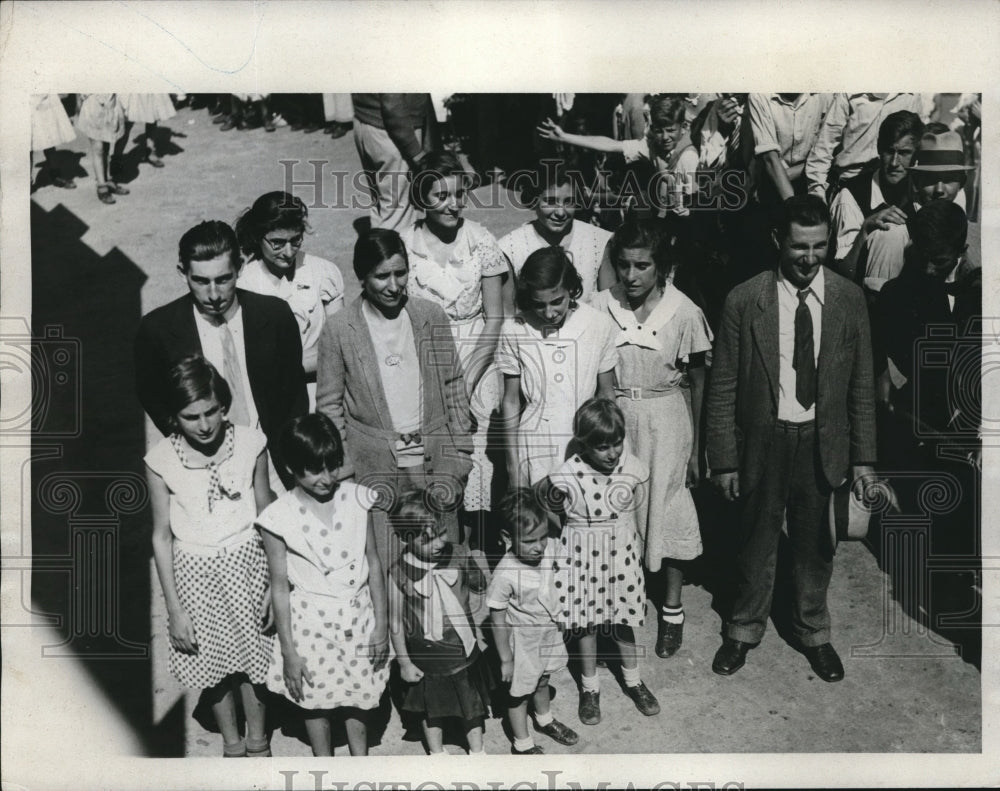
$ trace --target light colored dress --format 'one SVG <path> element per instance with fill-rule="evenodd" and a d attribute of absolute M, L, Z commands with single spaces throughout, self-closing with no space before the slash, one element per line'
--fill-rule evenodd
<path fill-rule="evenodd" d="M 543 556 L 538 566 L 525 565 L 509 550 L 495 568 L 487 593 L 487 607 L 504 611 L 509 627 L 514 666 L 510 687 L 510 696 L 519 697 L 533 693 L 543 675 L 552 673 L 566 666 L 568 658 L 562 631 L 557 622 L 561 612 L 554 584 L 554 561 L 560 553 L 560 542 L 556 539 L 548 539 Z"/>
<path fill-rule="evenodd" d="M 590 302 L 593 295 L 597 290 L 598 272 L 608 244 L 613 235 L 611 232 L 591 224 L 574 220 L 570 232 L 560 241 L 560 245 L 572 256 L 573 263 L 583 282 L 583 292 L 582 301 Z M 515 229 L 500 239 L 498 245 L 510 262 L 515 274 L 519 276 L 524 263 L 530 254 L 549 245 L 536 231 L 534 220 Z"/>
<path fill-rule="evenodd" d="M 637 510 L 646 494 L 640 487 L 649 479 L 649 468 L 627 451 L 619 460 L 617 467 L 610 475 L 596 471 L 578 455 L 572 456 L 550 476 L 551 484 L 566 495 L 565 509 L 567 518 L 559 540 L 559 550 L 554 561 L 554 584 L 560 610 L 558 620 L 564 629 L 579 629 L 610 624 L 642 627 L 644 618 L 645 591 L 638 552 L 638 537 L 636 533 Z"/>
<path fill-rule="evenodd" d="M 176 434 L 165 438 L 151 448 L 144 459 L 148 467 L 165 481 L 169 491 L 169 521 L 174 540 L 173 559 L 176 590 L 182 606 L 193 622 L 199 651 L 192 656 L 170 647 L 169 665 L 172 672 L 185 687 L 200 689 L 212 687 L 232 673 L 245 672 L 253 683 L 264 683 L 270 657 L 272 639 L 261 634 L 263 597 L 267 584 L 267 565 L 260 538 L 252 526 L 257 513 L 253 482 L 256 460 L 266 446 L 266 437 L 256 429 L 230 425 L 213 467 L 191 467 Z"/>
<path fill-rule="evenodd" d="M 586 304 L 580 304 L 566 319 L 559 331 L 545 337 L 519 315 L 505 320 L 497 350 L 497 366 L 504 375 L 520 376 L 520 389 L 525 402 L 517 432 L 518 463 L 532 485 L 544 478 L 564 461 L 567 446 L 572 436 L 573 417 L 581 404 L 596 394 L 598 374 L 613 370 L 619 361 L 614 339 L 618 333 L 611 319 Z"/>
<path fill-rule="evenodd" d="M 303 699 L 296 704 L 307 709 L 331 709 L 342 706 L 370 709 L 377 707 L 389 677 L 388 666 L 375 672 L 365 651 L 372 641 L 376 623 L 368 580 L 369 570 L 366 553 L 368 513 L 377 495 L 369 488 L 343 481 L 333 496 L 336 509 L 331 524 L 323 523 L 307 505 L 308 495 L 297 489 L 288 492 L 264 510 L 256 520 L 257 526 L 282 539 L 287 547 L 287 575 L 291 585 L 290 600 L 291 628 L 294 646 L 312 676 L 312 685 L 302 685 Z M 274 640 L 266 684 L 271 691 L 291 699 L 284 681 L 280 640 Z"/>
<path fill-rule="evenodd" d="M 661 299 L 641 325 L 630 308 L 620 284 L 598 294 L 593 306 L 606 312 L 616 324 L 619 362 L 615 370 L 617 402 L 624 414 L 630 450 L 651 470 L 649 494 L 637 507 L 637 530 L 641 540 L 643 561 L 651 572 L 659 570 L 663 558 L 689 560 L 698 557 L 702 550 L 698 517 L 690 491 L 686 487 L 687 464 L 693 447 L 693 433 L 689 390 L 683 366 L 691 354 L 708 351 L 711 347 L 712 334 L 704 315 L 690 299 L 668 283 Z"/>
<path fill-rule="evenodd" d="M 79 132 L 94 140 L 102 141 L 112 144 L 124 134 L 125 118 L 121 105 L 116 94 L 95 94 L 81 95 L 82 101 L 76 122 Z"/>
<path fill-rule="evenodd" d="M 328 310 L 332 313 L 344 307 L 344 279 L 338 267 L 331 261 L 301 251 L 296 258 L 294 278 L 276 277 L 259 257 L 249 260 L 240 271 L 238 287 L 264 295 L 275 296 L 287 302 L 298 324 L 304 357 L 311 351 L 316 350 Z M 310 412 L 315 409 L 316 383 L 312 377 L 307 376 L 307 388 Z"/>
<path fill-rule="evenodd" d="M 408 252 L 410 270 L 408 293 L 434 302 L 443 308 L 450 321 L 460 360 L 467 372 L 467 363 L 485 326 L 481 279 L 505 274 L 508 270 L 507 262 L 490 232 L 476 222 L 463 220 L 447 263 L 435 260 L 428 245 L 429 232 L 421 219 L 400 233 Z M 487 435 L 491 416 L 500 404 L 500 380 L 496 368 L 491 366 L 484 374 L 471 399 L 472 412 L 477 422 L 473 436 L 473 468 L 466 487 L 463 504 L 466 511 L 490 510 L 491 492 L 493 466 L 486 453 Z"/>
<path fill-rule="evenodd" d="M 119 98 L 127 120 L 134 123 L 155 123 L 175 116 L 176 112 L 169 94 L 119 93 Z"/>
<path fill-rule="evenodd" d="M 31 135 L 31 151 L 40 151 L 75 141 L 76 133 L 63 106 L 58 94 L 41 94 L 32 96 Z"/>

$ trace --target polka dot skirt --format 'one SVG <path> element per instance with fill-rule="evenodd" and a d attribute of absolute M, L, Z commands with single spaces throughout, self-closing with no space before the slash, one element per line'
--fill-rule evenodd
<path fill-rule="evenodd" d="M 264 683 L 271 654 L 272 638 L 261 634 L 263 599 L 267 582 L 266 558 L 259 539 L 254 535 L 251 539 L 222 556 L 207 556 L 188 553 L 174 545 L 174 576 L 180 603 L 193 622 L 199 651 L 193 655 L 185 654 L 170 646 L 169 669 L 185 687 L 200 689 L 210 688 L 232 673 L 244 672 L 253 683 Z"/>
<path fill-rule="evenodd" d="M 369 588 L 363 587 L 354 602 L 346 602 L 334 597 L 312 594 L 299 588 L 290 593 L 291 626 L 293 643 L 311 675 L 313 685 L 303 684 L 303 699 L 295 704 L 307 709 L 331 709 L 343 706 L 370 709 L 377 707 L 388 680 L 388 664 L 380 671 L 374 671 L 366 650 L 376 626 Z M 275 639 L 266 683 L 270 690 L 291 700 L 284 682 L 282 656 L 279 641 Z"/>
<path fill-rule="evenodd" d="M 623 520 L 603 523 L 599 526 L 566 524 L 560 539 L 561 555 L 554 562 L 554 581 L 561 613 L 559 620 L 562 628 L 575 629 L 612 624 L 639 627 L 643 626 L 645 594 L 634 532 L 629 523 Z"/>

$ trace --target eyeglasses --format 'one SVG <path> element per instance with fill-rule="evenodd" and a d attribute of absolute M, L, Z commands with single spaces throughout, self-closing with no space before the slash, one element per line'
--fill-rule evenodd
<path fill-rule="evenodd" d="M 274 239 L 263 236 L 263 240 L 273 252 L 279 252 L 284 249 L 287 245 L 294 249 L 298 249 L 301 245 L 303 241 L 303 235 L 299 234 L 291 238 L 280 238 Z"/>

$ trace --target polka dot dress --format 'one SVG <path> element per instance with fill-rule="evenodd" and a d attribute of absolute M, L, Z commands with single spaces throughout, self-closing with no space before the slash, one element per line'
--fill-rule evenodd
<path fill-rule="evenodd" d="M 303 683 L 303 699 L 296 704 L 308 709 L 330 709 L 342 706 L 371 709 L 377 706 L 388 679 L 388 665 L 380 671 L 374 671 L 367 653 L 375 628 L 375 618 L 367 586 L 357 601 L 345 603 L 326 597 L 318 597 L 295 590 L 290 595 L 292 636 L 296 651 L 303 658 L 312 677 L 312 686 Z M 267 683 L 271 691 L 291 699 L 283 679 L 283 661 L 279 642 L 275 641 Z"/>
<path fill-rule="evenodd" d="M 372 489 L 343 481 L 331 501 L 333 510 L 322 520 L 310 504 L 309 496 L 297 489 L 282 496 L 259 515 L 257 525 L 285 542 L 288 578 L 292 588 L 290 595 L 290 623 L 293 645 L 311 675 L 313 685 L 303 684 L 303 699 L 295 704 L 307 709 L 331 709 L 343 706 L 371 709 L 377 707 L 388 680 L 388 666 L 375 673 L 368 652 L 377 625 L 368 580 L 369 568 L 366 556 L 368 512 L 376 497 Z M 267 673 L 267 688 L 291 700 L 283 677 L 284 665 L 280 641 L 275 639 Z"/>
<path fill-rule="evenodd" d="M 185 654 L 171 647 L 169 657 L 170 670 L 185 687 L 200 689 L 210 688 L 232 673 L 245 672 L 253 683 L 264 683 L 271 656 L 272 638 L 261 634 L 263 598 L 267 582 L 266 559 L 258 536 L 250 533 L 250 540 L 220 556 L 208 556 L 186 552 L 175 545 L 174 554 L 175 583 L 181 604 L 193 622 L 198 646 L 196 655 Z"/>
<path fill-rule="evenodd" d="M 560 614 L 558 619 L 563 628 L 576 629 L 609 624 L 639 627 L 643 626 L 645 594 L 639 559 L 635 523 L 636 487 L 648 478 L 648 469 L 632 456 L 623 456 L 617 469 L 610 475 L 596 472 L 577 455 L 566 462 L 551 477 L 553 484 L 567 494 L 566 506 L 568 519 L 559 541 L 559 552 L 553 564 L 554 580 Z"/>

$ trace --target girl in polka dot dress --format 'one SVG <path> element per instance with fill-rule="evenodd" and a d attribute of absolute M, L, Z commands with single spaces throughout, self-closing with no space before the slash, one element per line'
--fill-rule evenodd
<path fill-rule="evenodd" d="M 343 709 L 350 755 L 367 755 L 367 713 L 378 706 L 388 678 L 388 627 L 385 582 L 375 543 L 370 509 L 375 499 L 374 491 L 350 482 L 338 482 L 338 473 L 344 458 L 343 445 L 334 424 L 323 414 L 311 414 L 294 419 L 284 430 L 280 439 L 281 454 L 297 485 L 266 509 L 257 519 L 269 565 L 278 642 L 274 646 L 267 677 L 268 688 L 296 703 L 304 712 L 306 729 L 314 756 L 332 756 L 330 717 L 334 709 Z"/>
<path fill-rule="evenodd" d="M 266 559 L 252 521 L 274 498 L 268 482 L 266 439 L 258 430 L 229 423 L 226 416 L 233 398 L 226 380 L 199 354 L 180 360 L 170 372 L 167 396 L 173 415 L 174 432 L 151 448 L 145 458 L 153 517 L 153 553 L 167 608 L 170 670 L 185 687 L 206 690 L 216 722 L 223 736 L 225 757 L 270 756 L 265 729 L 263 687 L 273 640 L 261 634 L 270 619 Z M 234 695 L 239 692 L 246 719 L 246 742 L 239 734 Z"/>
<path fill-rule="evenodd" d="M 564 523 L 560 541 L 560 551 L 554 562 L 554 582 L 559 604 L 561 625 L 574 634 L 582 672 L 579 717 L 584 724 L 597 724 L 600 720 L 599 687 L 596 662 L 597 634 L 600 629 L 614 640 L 619 650 L 626 691 L 640 712 L 648 716 L 660 712 L 657 700 L 641 681 L 633 628 L 643 625 L 645 593 L 642 580 L 635 521 L 636 509 L 644 497 L 650 470 L 637 458 L 624 450 L 625 422 L 620 408 L 611 400 L 595 398 L 585 402 L 576 413 L 573 423 L 573 453 L 542 485 L 552 509 L 562 514 Z"/>

